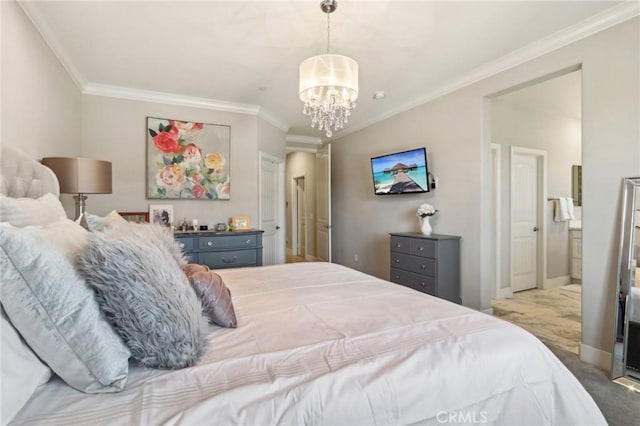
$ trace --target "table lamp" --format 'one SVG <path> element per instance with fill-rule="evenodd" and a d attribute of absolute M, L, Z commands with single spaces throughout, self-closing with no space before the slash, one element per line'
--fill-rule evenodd
<path fill-rule="evenodd" d="M 42 164 L 51 169 L 57 176 L 60 186 L 60 193 L 74 194 L 76 212 L 76 219 L 84 213 L 85 209 L 87 196 L 84 194 L 108 194 L 112 193 L 112 163 L 107 161 L 97 160 L 85 158 L 50 157 L 42 158 Z"/>

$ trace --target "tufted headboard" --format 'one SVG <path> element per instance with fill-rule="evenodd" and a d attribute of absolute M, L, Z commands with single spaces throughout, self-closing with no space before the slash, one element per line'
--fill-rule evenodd
<path fill-rule="evenodd" d="M 59 195 L 59 184 L 55 175 L 51 170 L 17 149 L 9 146 L 2 145 L 0 153 L 1 174 L 0 179 L 0 194 L 11 197 L 18 198 L 37 198 L 49 192 L 53 193 L 57 198 Z"/>

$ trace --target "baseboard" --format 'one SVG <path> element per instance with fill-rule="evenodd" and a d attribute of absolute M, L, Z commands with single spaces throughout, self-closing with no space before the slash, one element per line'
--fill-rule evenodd
<path fill-rule="evenodd" d="M 488 308 L 488 309 L 481 310 L 481 312 L 489 315 L 493 316 L 493 310 L 492 308 Z"/>
<path fill-rule="evenodd" d="M 612 354 L 610 353 L 582 343 L 580 343 L 579 348 L 579 356 L 581 360 L 587 363 L 595 365 L 600 368 L 606 371 L 610 372 L 612 365 Z"/>
<path fill-rule="evenodd" d="M 543 289 L 549 289 L 561 287 L 567 285 L 571 284 L 571 280 L 570 276 L 566 275 L 567 276 L 562 276 L 551 278 L 544 280 L 543 285 Z"/>
<path fill-rule="evenodd" d="M 508 288 L 500 288 L 497 293 L 496 298 L 497 299 L 505 299 L 512 298 L 513 296 L 513 292 L 511 287 L 506 287 Z"/>
<path fill-rule="evenodd" d="M 317 260 L 318 259 L 314 256 L 307 254 L 305 256 L 305 260 L 308 262 L 316 262 Z"/>

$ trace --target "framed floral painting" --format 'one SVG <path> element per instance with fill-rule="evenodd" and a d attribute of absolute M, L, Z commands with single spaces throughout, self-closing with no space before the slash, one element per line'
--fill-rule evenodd
<path fill-rule="evenodd" d="M 230 150 L 230 126 L 147 117 L 147 199 L 187 199 L 210 200 L 230 200 L 229 154 Z"/>

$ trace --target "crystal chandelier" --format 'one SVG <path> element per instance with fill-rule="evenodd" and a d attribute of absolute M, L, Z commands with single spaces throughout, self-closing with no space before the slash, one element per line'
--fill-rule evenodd
<path fill-rule="evenodd" d="M 314 56 L 306 59 L 300 64 L 299 81 L 299 92 L 300 98 L 304 104 L 303 113 L 311 118 L 311 127 L 325 131 L 327 137 L 331 137 L 333 132 L 343 128 L 356 105 L 355 102 L 358 96 L 358 65 L 356 61 L 346 56 L 329 54 L 330 42 L 330 14 L 337 9 L 337 0 L 323 0 L 320 5 L 323 12 L 327 14 L 327 54 Z"/>

